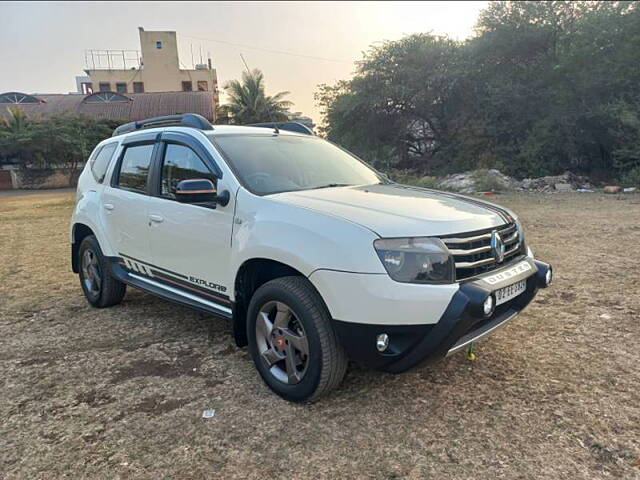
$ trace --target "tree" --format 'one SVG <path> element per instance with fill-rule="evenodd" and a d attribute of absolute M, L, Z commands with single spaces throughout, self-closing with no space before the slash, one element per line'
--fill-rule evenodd
<path fill-rule="evenodd" d="M 91 152 L 100 141 L 110 136 L 112 129 L 108 122 L 98 121 L 89 117 L 70 114 L 62 114 L 35 121 L 28 119 L 18 106 L 9 108 L 9 115 L 0 122 L 0 158 L 16 161 L 23 168 L 37 167 L 44 168 L 63 168 L 68 172 L 70 183 L 75 181 L 81 163 L 87 160 Z"/>
<path fill-rule="evenodd" d="M 243 72 L 241 81 L 233 80 L 225 84 L 224 88 L 230 102 L 220 107 L 219 113 L 228 123 L 237 124 L 245 124 L 272 121 L 285 121 L 293 103 L 283 98 L 290 92 L 280 92 L 272 96 L 265 95 L 264 74 L 260 70 L 256 69 L 249 72 Z"/>
<path fill-rule="evenodd" d="M 34 122 L 34 136 L 37 140 L 38 144 L 43 146 L 46 150 L 46 155 L 41 156 L 37 163 L 42 166 L 49 167 L 55 166 L 62 168 L 68 172 L 70 185 L 74 183 L 78 174 L 81 163 L 87 160 L 92 151 L 99 142 L 111 135 L 112 130 L 103 122 L 84 116 L 69 114 L 63 114 L 50 117 L 47 121 Z"/>
<path fill-rule="evenodd" d="M 503 2 L 492 2 L 480 15 L 474 37 L 462 42 L 427 34 L 417 34 L 370 49 L 359 63 L 354 77 L 333 86 L 321 85 L 315 96 L 325 117 L 320 132 L 375 163 L 383 151 L 387 156 L 380 165 L 435 174 L 474 168 L 495 167 L 517 177 L 557 174 L 567 170 L 599 177 L 617 177 L 640 166 L 640 70 L 637 66 L 637 53 L 640 49 L 640 4 L 635 2 Z"/>
<path fill-rule="evenodd" d="M 334 87 L 322 86 L 316 97 L 327 118 L 322 129 L 330 139 L 345 145 L 375 163 L 389 161 L 383 158 L 390 153 L 397 156 L 397 168 L 421 168 L 427 171 L 446 166 L 452 141 L 469 121 L 471 85 L 465 72 L 464 52 L 458 42 L 429 34 L 416 34 L 394 42 L 388 42 L 370 49 L 359 64 L 355 77 L 349 82 L 343 82 Z"/>
<path fill-rule="evenodd" d="M 33 160 L 37 155 L 39 149 L 33 142 L 33 134 L 30 122 L 22 110 L 17 106 L 7 107 L 8 115 L 0 117 L 0 158 L 5 159 L 14 158 L 19 164 L 24 165 Z"/>

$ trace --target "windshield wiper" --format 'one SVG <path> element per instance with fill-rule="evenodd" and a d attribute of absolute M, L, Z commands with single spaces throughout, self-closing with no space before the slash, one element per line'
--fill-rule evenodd
<path fill-rule="evenodd" d="M 338 183 L 329 183 L 331 184 L 327 184 L 314 187 L 310 187 L 309 190 L 318 189 L 329 188 L 338 187 L 353 186 L 352 184 Z"/>

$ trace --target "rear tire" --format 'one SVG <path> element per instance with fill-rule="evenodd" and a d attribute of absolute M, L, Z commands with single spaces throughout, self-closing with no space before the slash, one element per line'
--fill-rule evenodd
<path fill-rule="evenodd" d="M 307 279 L 302 277 L 282 277 L 265 283 L 254 294 L 250 302 L 247 315 L 247 333 L 250 351 L 257 369 L 266 384 L 276 393 L 287 400 L 296 402 L 313 401 L 328 393 L 340 384 L 346 372 L 348 360 L 345 351 L 339 343 L 331 324 L 331 317 L 322 299 Z"/>
<path fill-rule="evenodd" d="M 95 236 L 91 235 L 84 238 L 80 245 L 78 253 L 79 276 L 82 289 L 89 304 L 98 308 L 106 308 L 121 303 L 126 291 L 126 285 L 112 276 L 110 268 L 101 250 L 98 242 Z"/>

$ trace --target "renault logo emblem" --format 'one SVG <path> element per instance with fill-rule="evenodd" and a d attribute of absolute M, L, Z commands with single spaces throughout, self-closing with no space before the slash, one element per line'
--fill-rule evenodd
<path fill-rule="evenodd" d="M 504 259 L 505 253 L 505 246 L 500 235 L 497 231 L 493 231 L 491 237 L 491 242 L 490 244 L 493 255 L 497 263 L 501 263 Z"/>

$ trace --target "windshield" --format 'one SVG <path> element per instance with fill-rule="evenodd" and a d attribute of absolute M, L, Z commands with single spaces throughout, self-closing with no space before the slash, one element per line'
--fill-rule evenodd
<path fill-rule="evenodd" d="M 378 174 L 356 158 L 332 144 L 317 137 L 285 135 L 244 135 L 219 135 L 208 137 L 219 148 L 242 183 L 252 192 L 261 195 L 282 192 L 351 185 L 368 185 L 382 183 Z"/>

